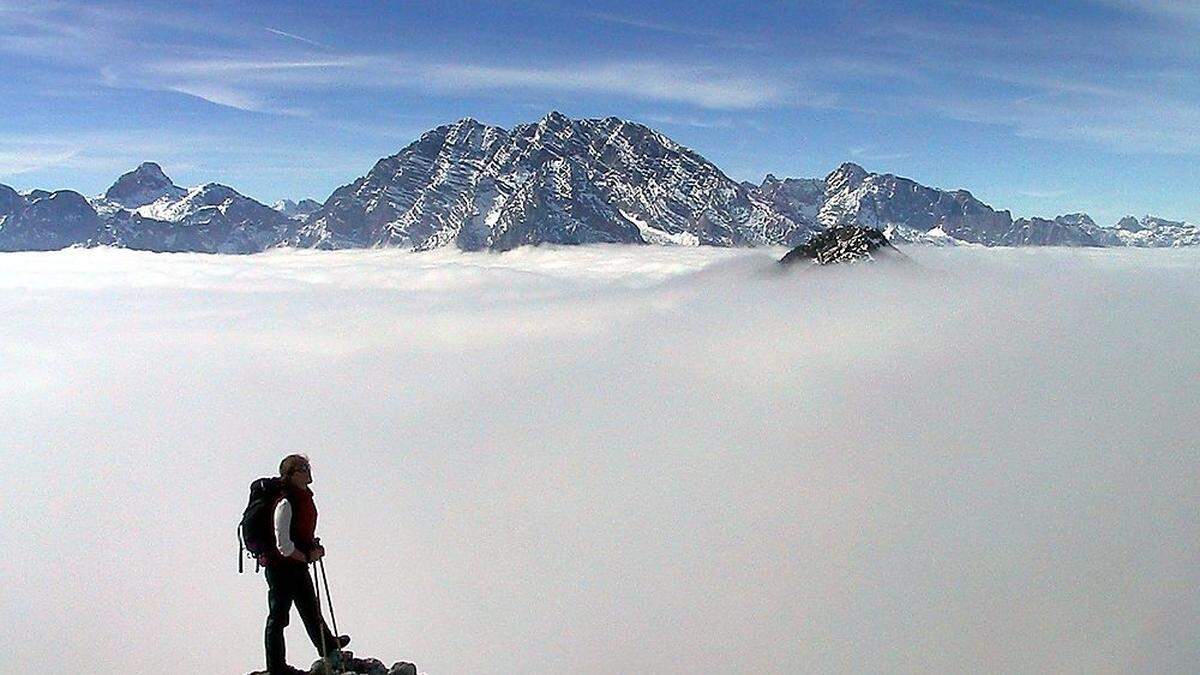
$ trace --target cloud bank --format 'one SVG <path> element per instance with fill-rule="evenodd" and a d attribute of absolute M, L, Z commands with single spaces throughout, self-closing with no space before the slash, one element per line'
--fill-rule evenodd
<path fill-rule="evenodd" d="M 611 247 L 525 249 L 505 254 L 286 251 L 236 258 L 97 250 L 0 256 L 0 449 L 1 622 L 21 638 L 0 653 L 0 671 L 32 665 L 97 672 L 245 672 L 260 663 L 265 583 L 236 571 L 234 529 L 250 479 L 270 473 L 284 453 L 310 454 L 339 623 L 362 653 L 415 661 L 429 673 L 670 672 L 925 671 L 1183 671 L 1200 659 L 1193 633 L 1200 616 L 1197 405 L 1198 251 L 909 249 L 922 268 L 910 274 L 873 267 L 781 276 L 764 252 Z M 311 655 L 295 620 L 288 636 L 293 663 L 307 663 Z"/>

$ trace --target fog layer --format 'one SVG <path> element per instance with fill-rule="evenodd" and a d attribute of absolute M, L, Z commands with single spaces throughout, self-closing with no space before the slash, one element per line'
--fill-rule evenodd
<path fill-rule="evenodd" d="M 0 671 L 239 673 L 261 666 L 266 587 L 260 574 L 237 575 L 235 528 L 251 482 L 292 451 L 310 455 L 338 622 L 361 654 L 414 661 L 430 674 L 639 672 L 962 671 L 1185 672 L 1200 662 L 1200 433 L 1195 425 L 1200 398 L 1200 251 L 906 249 L 920 268 L 859 267 L 780 274 L 764 252 L 598 246 L 526 249 L 504 254 L 283 251 L 245 258 L 98 250 L 0 255 L 0 606 Z M 291 662 L 306 665 L 314 656 L 295 618 L 288 634 Z"/>

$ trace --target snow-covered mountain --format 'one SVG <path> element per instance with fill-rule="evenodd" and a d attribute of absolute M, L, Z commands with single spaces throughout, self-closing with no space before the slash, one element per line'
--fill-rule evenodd
<path fill-rule="evenodd" d="M 486 249 L 507 250 L 524 244 L 616 242 L 726 246 L 793 243 L 808 236 L 812 226 L 792 220 L 701 156 L 645 126 L 615 118 L 574 120 L 554 111 L 537 122 L 505 130 L 467 118 L 432 130 L 397 154 L 380 160 L 367 175 L 335 191 L 320 211 L 312 214 L 298 232 L 293 244 L 326 248 L 401 246 L 426 249 L 452 244 L 466 250 Z"/>
<path fill-rule="evenodd" d="M 967 190 L 945 190 L 924 186 L 912 180 L 890 174 L 870 173 L 857 164 L 844 163 L 822 181 L 776 180 L 769 176 L 760 189 L 760 194 L 769 194 L 776 209 L 784 213 L 810 213 L 814 203 L 819 203 L 815 220 L 824 228 L 853 225 L 880 229 L 893 241 L 945 244 L 969 243 L 990 246 L 1178 246 L 1200 244 L 1200 226 L 1146 216 L 1140 221 L 1128 216 L 1112 227 L 1100 227 L 1086 213 L 1063 214 L 1052 219 L 1034 217 L 1014 220 L 1008 210 L 997 210 L 976 198 Z M 789 181 L 798 186 L 792 190 L 779 189 Z M 817 194 L 820 184 L 824 190 Z"/>
<path fill-rule="evenodd" d="M 120 177 L 104 194 L 90 201 L 75 192 L 34 190 L 22 195 L 0 184 L 0 250 L 49 250 L 75 246 L 111 245 L 142 250 L 247 253 L 261 251 L 285 240 L 298 222 L 226 186 L 213 183 L 190 189 L 177 186 L 165 175 L 157 164 L 147 162 Z"/>
<path fill-rule="evenodd" d="M 946 191 L 921 185 L 909 179 L 887 174 L 870 173 L 857 164 L 844 163 L 826 177 L 824 199 L 817 217 L 822 226 L 856 225 L 875 228 L 885 232 L 890 239 L 902 241 L 945 240 L 993 245 L 1002 245 L 1014 226 L 1009 211 L 997 211 L 965 190 Z"/>
<path fill-rule="evenodd" d="M 254 253 L 279 244 L 296 224 L 284 214 L 241 194 L 230 187 L 215 182 L 188 189 L 175 185 L 156 164 L 147 162 L 123 176 L 94 204 L 104 220 L 103 228 L 90 243 L 146 250 L 178 252 L 189 251 L 220 253 Z"/>
<path fill-rule="evenodd" d="M 769 173 L 760 185 L 744 184 L 756 199 L 767 202 L 771 208 L 809 230 L 814 230 L 820 228 L 818 217 L 820 210 L 826 199 L 826 183 L 825 179 L 789 178 L 780 179 Z"/>
<path fill-rule="evenodd" d="M 132 210 L 121 210 L 107 216 L 105 229 L 95 243 L 138 249 L 175 252 L 190 251 L 217 253 L 253 253 L 275 246 L 285 239 L 296 223 L 283 214 L 248 197 L 227 186 L 214 182 L 186 190 L 178 199 L 163 197 Z"/>
<path fill-rule="evenodd" d="M 1115 227 L 1105 233 L 1113 238 L 1102 241 L 1104 245 L 1118 245 L 1144 247 L 1168 247 L 1200 245 L 1200 224 L 1172 221 L 1147 215 L 1139 220 L 1130 215 L 1122 218 Z"/>
<path fill-rule="evenodd" d="M 1115 227 L 1100 227 L 1086 213 L 1014 220 L 1008 211 L 995 209 L 964 190 L 941 190 L 896 175 L 871 173 L 857 164 L 844 163 L 823 179 L 766 177 L 760 184 L 733 181 L 704 157 L 643 125 L 617 118 L 573 119 L 553 111 L 540 120 L 508 130 L 466 118 L 431 130 L 394 155 L 379 160 L 365 175 L 335 190 L 322 205 L 314 200 L 280 201 L 271 208 L 216 182 L 189 189 L 174 184 L 157 163 L 146 162 L 120 177 L 104 194 L 88 201 L 76 192 L 35 190 L 22 194 L 0 185 L 0 250 L 41 250 L 76 245 L 110 245 L 149 250 L 249 253 L 276 246 L 329 248 L 402 247 L 420 250 L 452 245 L 465 250 L 506 250 L 532 243 L 576 244 L 602 242 L 721 246 L 796 245 L 829 228 L 853 226 L 879 229 L 894 241 L 995 246 L 1059 245 L 1076 246 L 1176 246 L 1200 244 L 1200 226 L 1152 217 L 1124 218 Z"/>
<path fill-rule="evenodd" d="M 322 204 L 312 199 L 302 199 L 298 202 L 288 199 L 284 199 L 276 202 L 272 205 L 272 208 L 290 218 L 301 219 L 307 219 L 308 215 L 320 209 Z"/>

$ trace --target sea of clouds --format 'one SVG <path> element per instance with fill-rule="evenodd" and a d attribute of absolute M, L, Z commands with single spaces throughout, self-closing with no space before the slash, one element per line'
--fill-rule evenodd
<path fill-rule="evenodd" d="M 917 266 L 779 271 L 773 251 L 597 246 L 527 248 L 503 254 L 281 251 L 238 257 L 100 250 L 0 254 L 0 616 L 0 672 L 241 673 L 261 666 L 266 587 L 261 575 L 236 573 L 236 526 L 252 478 L 273 473 L 283 454 L 310 455 L 338 623 L 360 654 L 415 662 L 431 675 L 492 673 L 879 672 L 1186 672 L 1200 662 L 1200 429 L 1200 250 L 905 249 Z M 292 663 L 307 665 L 314 655 L 294 617 L 288 640 Z"/>

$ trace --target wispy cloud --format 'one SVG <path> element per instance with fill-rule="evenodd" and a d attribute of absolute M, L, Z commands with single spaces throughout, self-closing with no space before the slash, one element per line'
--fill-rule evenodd
<path fill-rule="evenodd" d="M 869 161 L 886 161 L 900 159 L 907 157 L 908 153 L 898 153 L 882 151 L 870 146 L 851 147 L 849 151 L 854 158 Z"/>
<path fill-rule="evenodd" d="M 202 145 L 213 139 L 207 138 L 177 136 L 173 138 L 149 131 L 130 131 L 108 130 L 49 134 L 0 134 L 0 177 L 18 177 L 25 174 L 54 169 L 69 169 L 85 171 L 110 172 L 124 171 L 149 158 L 164 159 L 177 157 L 182 141 Z"/>
<path fill-rule="evenodd" d="M 1032 23 L 986 4 L 951 0 L 955 12 L 924 13 L 900 10 L 846 28 L 854 49 L 833 48 L 817 39 L 800 50 L 781 47 L 768 68 L 758 60 L 717 57 L 707 53 L 709 42 L 730 42 L 724 30 L 753 30 L 752 25 L 714 27 L 600 10 L 554 10 L 605 24 L 656 33 L 654 41 L 702 49 L 575 58 L 526 52 L 500 62 L 466 52 L 344 52 L 299 33 L 254 22 L 220 22 L 197 10 L 73 4 L 0 5 L 0 51 L 71 68 L 69 77 L 87 78 L 109 87 L 174 92 L 227 108 L 263 114 L 297 115 L 296 101 L 310 101 L 315 111 L 332 106 L 333 94 L 386 91 L 437 96 L 447 100 L 481 94 L 557 102 L 579 98 L 672 110 L 650 121 L 699 128 L 728 126 L 714 111 L 737 113 L 807 107 L 881 116 L 907 116 L 1005 126 L 1016 136 L 1062 140 L 1126 152 L 1200 153 L 1200 103 L 1184 94 L 1196 91 L 1195 61 L 1176 57 L 1198 53 L 1196 40 L 1181 39 L 1169 22 L 1138 21 L 1109 10 L 1122 22 L 1076 24 L 1044 11 Z M 1160 17 L 1188 17 L 1200 13 L 1200 4 L 1178 0 L 1093 0 L 1099 4 Z M 851 149 L 853 156 L 876 161 L 899 159 L 902 154 L 866 146 Z M 1146 64 L 1125 64 L 1119 69 L 1102 67 L 1123 52 L 1155 57 Z"/>
<path fill-rule="evenodd" d="M 727 33 L 715 30 L 665 23 L 637 17 L 631 17 L 605 12 L 583 11 L 577 14 L 596 21 L 650 31 L 678 35 L 696 37 L 719 38 L 724 39 L 729 37 Z"/>
<path fill-rule="evenodd" d="M 711 109 L 745 109 L 778 104 L 783 98 L 787 88 L 776 82 L 714 68 L 692 67 L 653 62 L 608 62 L 604 63 L 585 63 L 570 67 L 498 66 L 468 63 L 433 64 L 424 71 L 434 76 L 428 84 L 454 88 L 474 90 L 519 89 L 525 88 L 569 92 L 625 95 L 633 98 L 690 104 Z"/>
<path fill-rule="evenodd" d="M 680 126 L 705 129 L 720 128 L 730 128 L 735 126 L 733 120 L 726 118 L 709 119 L 693 116 L 658 113 L 643 113 L 638 116 L 641 120 L 654 123 L 671 126 Z"/>
<path fill-rule="evenodd" d="M 188 95 L 213 104 L 250 112 L 263 112 L 268 110 L 262 101 L 244 92 L 209 83 L 197 83 L 193 84 L 175 84 L 167 86 L 167 90 Z"/>
<path fill-rule="evenodd" d="M 64 166 L 80 154 L 79 149 L 62 151 L 54 149 L 34 148 L 29 148 L 22 150 L 6 150 L 0 151 L 0 176 L 15 176 L 52 167 Z"/>
<path fill-rule="evenodd" d="M 316 60 L 286 49 L 288 43 L 333 50 L 332 46 L 275 26 L 262 29 L 287 43 L 263 48 L 250 33 L 231 34 L 224 28 L 214 46 L 211 39 L 184 43 L 154 53 L 172 55 L 166 58 L 127 58 L 129 52 L 145 53 L 136 47 L 139 30 L 155 24 L 196 33 L 213 22 L 174 16 L 155 17 L 133 9 L 126 11 L 65 7 L 60 11 L 21 11 L 0 34 L 0 49 L 31 57 L 84 67 L 104 65 L 99 79 L 108 86 L 178 92 L 237 110 L 290 113 L 290 107 L 274 103 L 281 97 L 292 99 L 308 87 L 351 86 L 367 88 L 418 89 L 446 93 L 512 91 L 554 92 L 622 96 L 634 99 L 685 104 L 702 108 L 737 110 L 781 104 L 790 87 L 777 78 L 724 65 L 654 59 L 590 60 L 552 65 L 515 61 L 509 63 L 397 53 L 345 53 Z M 586 14 L 596 20 L 682 35 L 717 36 L 715 32 L 596 12 Z"/>

